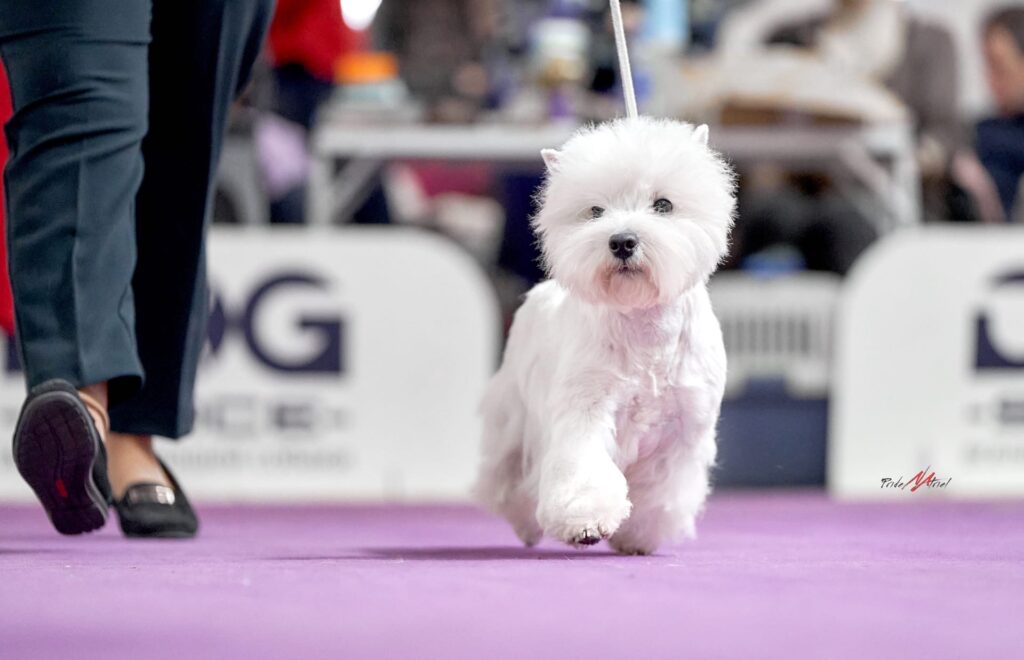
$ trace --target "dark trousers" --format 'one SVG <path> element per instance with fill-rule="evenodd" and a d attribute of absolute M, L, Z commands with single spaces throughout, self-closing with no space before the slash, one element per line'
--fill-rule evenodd
<path fill-rule="evenodd" d="M 192 430 L 193 388 L 208 315 L 203 242 L 212 200 L 212 185 L 231 102 L 248 77 L 272 14 L 272 0 L 0 0 L 0 55 L 7 69 L 15 112 L 6 129 L 12 155 L 5 171 L 8 220 L 7 232 L 19 347 L 29 387 L 56 377 L 80 387 L 109 380 L 113 431 L 178 438 Z"/>

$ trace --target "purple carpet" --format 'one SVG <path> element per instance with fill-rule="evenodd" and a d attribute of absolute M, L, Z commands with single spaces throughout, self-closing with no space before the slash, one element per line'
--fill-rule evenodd
<path fill-rule="evenodd" d="M 55 535 L 37 507 L 0 507 L 0 658 L 450 658 L 948 658 L 1019 657 L 1024 644 L 1024 504 L 969 504 L 843 505 L 810 493 L 762 494 L 725 494 L 712 499 L 698 541 L 669 548 L 654 557 L 625 558 L 609 554 L 603 545 L 577 552 L 548 542 L 535 550 L 520 549 L 505 524 L 472 509 L 451 507 L 206 507 L 199 540 L 155 542 L 121 540 L 114 524 L 97 535 L 68 539 Z"/>

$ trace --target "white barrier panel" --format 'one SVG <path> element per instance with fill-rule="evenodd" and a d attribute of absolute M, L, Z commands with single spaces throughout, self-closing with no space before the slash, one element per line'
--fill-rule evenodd
<path fill-rule="evenodd" d="M 838 496 L 864 498 L 915 498 L 929 495 L 966 498 L 1024 496 L 1024 229 L 1002 227 L 928 227 L 896 233 L 866 254 L 847 281 L 839 322 L 838 349 L 830 429 L 829 487 Z"/>
<path fill-rule="evenodd" d="M 431 234 L 409 229 L 361 229 L 329 230 L 255 228 L 214 230 L 208 247 L 213 303 L 208 345 L 198 379 L 196 432 L 181 444 L 161 443 L 160 449 L 197 500 L 464 499 L 475 471 L 479 431 L 477 405 L 498 357 L 498 309 L 493 293 L 481 270 L 459 247 Z M 0 387 L 0 437 L 9 439 L 24 391 L 20 374 L 5 370 Z M 32 499 L 4 449 L 0 461 L 0 499 Z"/>
<path fill-rule="evenodd" d="M 835 309 L 841 294 L 841 277 L 830 273 L 801 272 L 781 277 L 758 277 L 748 273 L 727 271 L 715 275 L 710 284 L 711 299 L 722 328 L 728 358 L 727 397 L 742 393 L 751 380 L 762 378 L 782 378 L 790 395 L 802 398 L 826 397 L 829 389 Z"/>

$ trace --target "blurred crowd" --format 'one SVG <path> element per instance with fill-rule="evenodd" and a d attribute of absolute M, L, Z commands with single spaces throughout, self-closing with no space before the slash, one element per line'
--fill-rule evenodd
<path fill-rule="evenodd" d="M 717 127 L 780 125 L 804 133 L 902 120 L 912 133 L 922 222 L 1004 223 L 1020 221 L 1024 208 L 1018 200 L 1024 165 L 1024 2 L 955 0 L 937 3 L 909 0 L 645 0 L 624 3 L 642 112 L 710 123 Z M 318 126 L 331 122 L 340 131 L 383 122 L 449 123 L 500 122 L 533 125 L 562 120 L 591 121 L 621 115 L 621 91 L 605 0 L 286 0 L 279 0 L 267 50 L 266 67 L 249 97 L 249 128 L 255 135 L 273 222 L 304 221 L 309 147 Z M 735 162 L 740 176 L 740 211 L 729 268 L 846 272 L 863 250 L 887 230 L 876 219 L 883 212 L 866 191 L 851 188 L 835 168 L 768 157 Z M 447 193 L 495 199 L 501 229 L 493 230 L 494 246 L 478 255 L 528 283 L 541 277 L 528 228 L 530 200 L 542 173 L 482 164 L 417 163 L 406 166 L 401 177 L 386 169 L 371 181 L 362 207 L 344 222 L 408 222 L 408 214 L 395 206 L 393 186 L 415 185 L 428 204 L 414 219 L 444 229 L 444 206 L 430 207 L 430 201 Z M 967 87 L 985 89 L 988 100 L 965 100 Z M 983 70 L 986 84 L 970 86 Z M 930 5 L 944 5 L 946 21 Z M 473 233 L 463 222 L 453 233 Z"/>

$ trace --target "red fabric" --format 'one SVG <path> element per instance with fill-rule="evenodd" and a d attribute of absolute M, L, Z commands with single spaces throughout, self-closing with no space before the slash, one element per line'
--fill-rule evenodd
<path fill-rule="evenodd" d="M 0 240 L 0 327 L 11 337 L 14 333 L 14 323 L 13 300 L 8 274 L 7 261 L 6 240 Z M 13 112 L 8 83 L 2 62 L 0 62 L 0 127 L 7 123 Z M 4 236 L 5 218 L 4 214 L 5 206 L 3 186 L 3 180 L 0 178 L 0 239 Z M 0 130 L 0 171 L 6 164 L 8 153 L 5 135 Z"/>
<path fill-rule="evenodd" d="M 361 45 L 362 37 L 344 25 L 339 0 L 278 0 L 268 39 L 271 56 L 275 65 L 300 64 L 309 72 L 317 77 L 327 81 L 333 81 L 335 63 L 342 54 L 353 51 Z"/>

